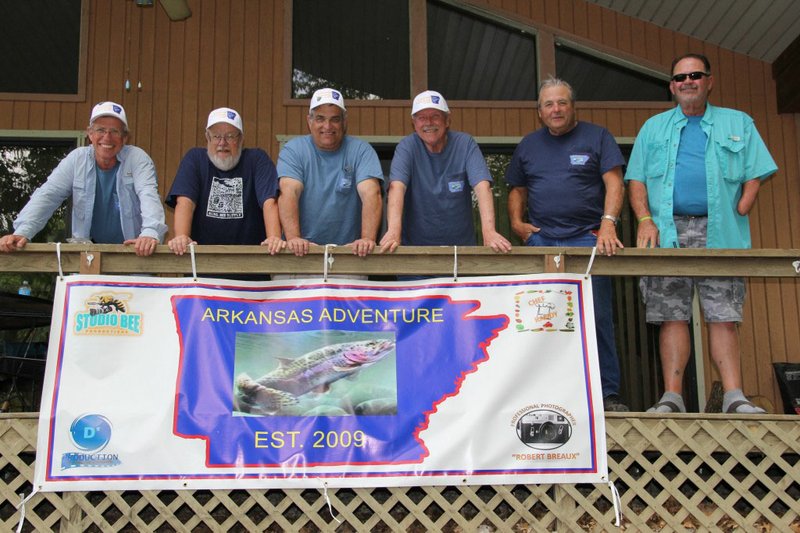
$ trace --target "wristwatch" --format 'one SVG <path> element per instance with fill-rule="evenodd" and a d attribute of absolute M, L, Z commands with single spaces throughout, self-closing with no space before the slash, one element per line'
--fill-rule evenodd
<path fill-rule="evenodd" d="M 604 218 L 605 219 L 609 220 L 616 225 L 619 221 L 619 218 L 612 215 L 607 214 L 603 214 L 601 218 L 601 222 Z"/>

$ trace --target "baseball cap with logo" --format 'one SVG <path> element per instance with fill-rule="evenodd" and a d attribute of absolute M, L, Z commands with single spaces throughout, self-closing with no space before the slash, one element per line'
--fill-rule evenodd
<path fill-rule="evenodd" d="M 90 118 L 90 125 L 98 118 L 107 116 L 116 118 L 121 120 L 127 131 L 128 125 L 125 111 L 122 106 L 113 102 L 108 101 L 104 102 L 100 102 L 93 107 Z"/>
<path fill-rule="evenodd" d="M 436 109 L 449 114 L 449 109 L 446 101 L 442 95 L 435 91 L 428 90 L 419 94 L 414 98 L 411 113 L 412 116 L 423 109 Z"/>
<path fill-rule="evenodd" d="M 309 109 L 310 111 L 321 105 L 328 104 L 332 104 L 341 108 L 342 110 L 346 110 L 343 97 L 339 91 L 329 88 L 323 88 L 314 92 L 311 99 Z"/>
<path fill-rule="evenodd" d="M 223 107 L 212 110 L 209 115 L 206 129 L 207 129 L 216 124 L 221 123 L 227 123 L 236 127 L 239 131 L 243 133 L 242 119 L 238 112 L 230 108 Z"/>

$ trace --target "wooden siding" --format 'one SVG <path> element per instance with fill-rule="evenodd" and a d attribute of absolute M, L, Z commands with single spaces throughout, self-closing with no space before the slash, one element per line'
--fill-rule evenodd
<path fill-rule="evenodd" d="M 114 100 L 125 105 L 132 131 L 131 142 L 149 151 L 156 164 L 162 196 L 169 187 L 180 160 L 187 149 L 204 143 L 203 130 L 207 113 L 214 107 L 231 106 L 244 116 L 245 145 L 264 147 L 275 159 L 279 148 L 277 135 L 305 134 L 306 102 L 289 99 L 291 2 L 278 0 L 192 0 L 192 16 L 183 22 L 171 22 L 160 7 L 138 8 L 134 2 L 122 0 L 89 0 L 86 101 L 0 100 L 0 129 L 73 130 L 85 128 L 91 105 L 101 100 Z M 800 248 L 800 170 L 798 166 L 800 124 L 797 115 L 777 114 L 776 93 L 770 65 L 580 0 L 475 0 L 465 3 L 519 24 L 538 27 L 557 38 L 593 43 L 599 50 L 656 66 L 666 72 L 674 55 L 690 51 L 704 52 L 710 59 L 716 79 L 711 102 L 751 113 L 781 170 L 762 189 L 751 217 L 754 247 Z M 800 284 L 795 280 L 753 278 L 749 281 L 745 320 L 741 328 L 744 387 L 747 394 L 762 394 L 780 405 L 770 362 L 800 361 Z M 521 136 L 540 126 L 533 103 L 451 102 L 453 127 L 480 137 Z M 349 133 L 357 135 L 404 135 L 410 133 L 409 101 L 349 102 Z M 634 137 L 644 120 L 666 108 L 663 103 L 579 103 L 579 118 L 605 126 L 617 137 Z M 411 0 L 412 16 L 425 16 L 419 0 Z M 424 81 L 417 66 L 412 83 L 417 87 L 424 87 Z M 706 371 L 706 388 L 717 378 L 713 371 Z M 131 90 L 126 92 L 125 80 L 130 80 Z"/>

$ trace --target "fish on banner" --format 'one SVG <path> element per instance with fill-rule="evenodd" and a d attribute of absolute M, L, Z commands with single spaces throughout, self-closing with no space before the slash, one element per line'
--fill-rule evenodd
<path fill-rule="evenodd" d="M 187 283 L 174 279 L 76 275 L 58 281 L 41 414 L 35 479 L 38 490 L 97 490 L 291 487 L 403 485 L 465 483 L 606 482 L 604 427 L 590 285 L 581 275 L 559 274 L 393 282 L 251 282 L 209 280 Z"/>

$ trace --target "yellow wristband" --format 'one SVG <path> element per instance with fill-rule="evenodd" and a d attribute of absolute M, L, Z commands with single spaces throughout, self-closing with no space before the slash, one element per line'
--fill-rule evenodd
<path fill-rule="evenodd" d="M 638 222 L 641 223 L 647 220 L 652 220 L 652 216 L 647 215 L 649 216 L 644 216 L 638 219 Z"/>

